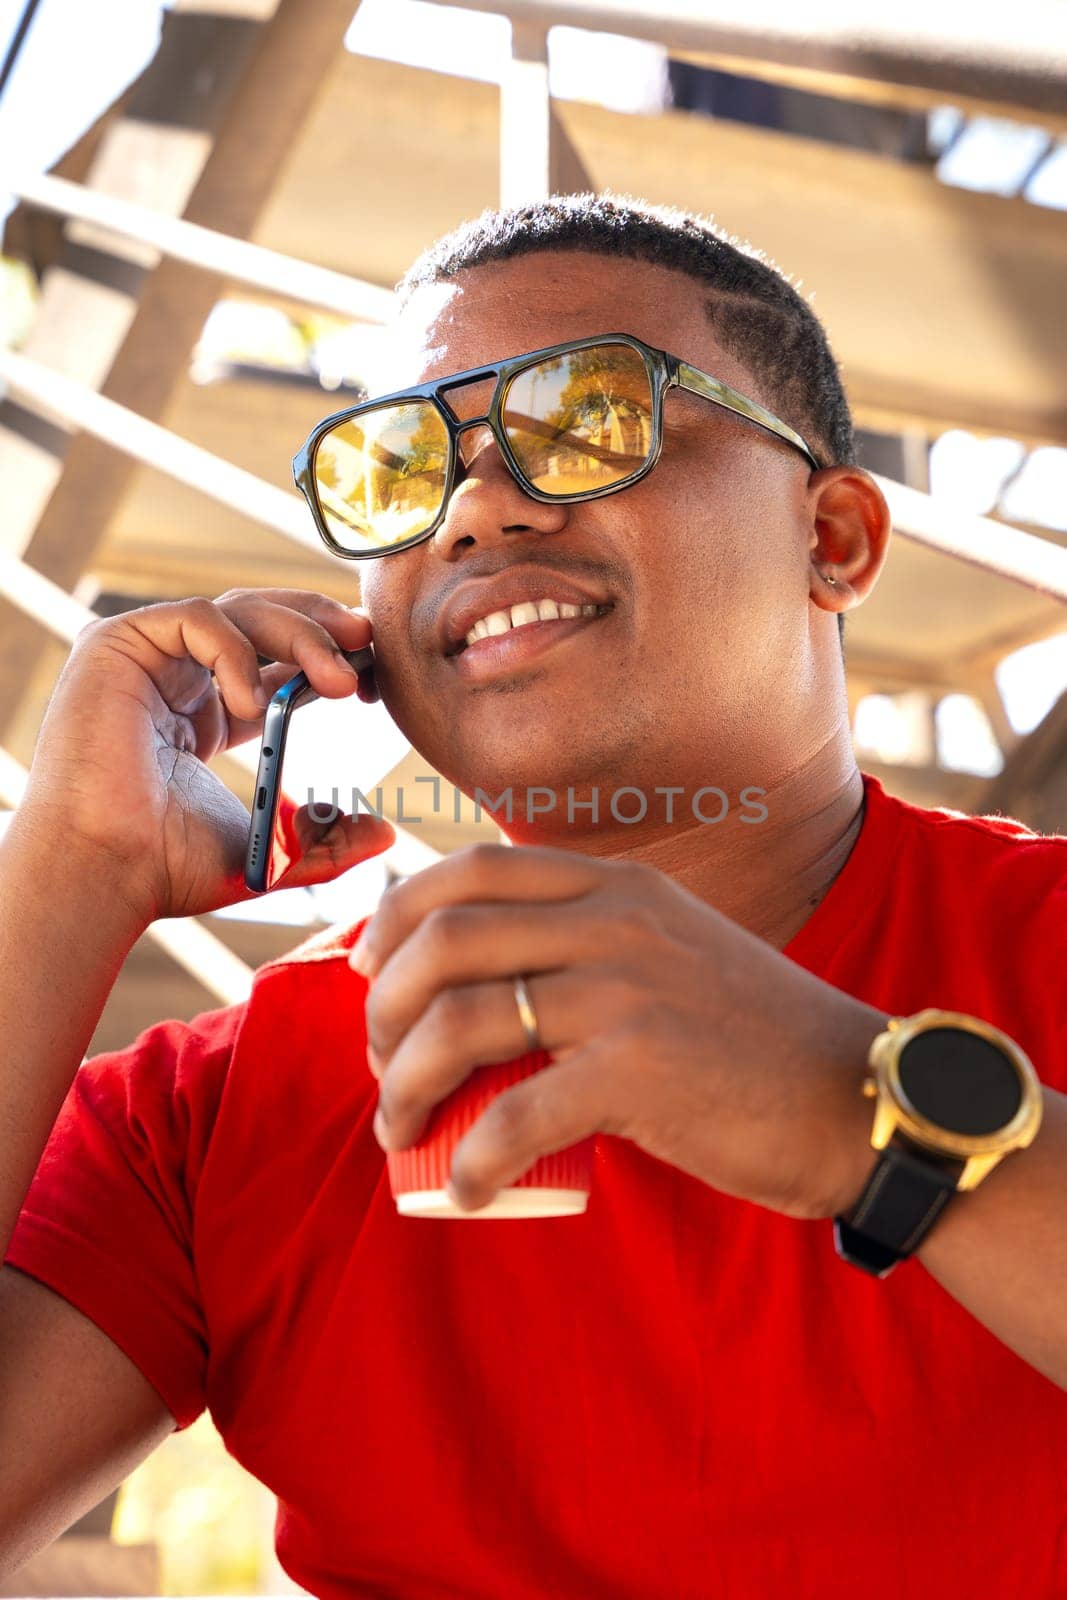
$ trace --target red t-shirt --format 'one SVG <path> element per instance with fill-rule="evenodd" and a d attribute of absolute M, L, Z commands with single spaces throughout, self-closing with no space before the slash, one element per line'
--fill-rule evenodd
<path fill-rule="evenodd" d="M 461 1223 L 399 1217 L 371 1125 L 378 1086 L 366 1067 L 361 980 L 345 964 L 351 930 L 333 930 L 260 971 L 248 1005 L 149 1028 L 130 1049 L 97 1057 L 80 1068 L 34 1180 L 6 1259 L 71 1300 L 134 1360 L 185 1428 L 208 1406 L 231 1454 L 278 1496 L 277 1553 L 295 1580 L 316 1595 L 429 1600 L 778 1600 L 895 1600 L 900 1595 L 1041 1600 L 1067 1595 L 1067 1394 L 1011 1352 L 912 1258 L 880 1282 L 836 1258 L 830 1221 L 801 1222 L 722 1194 L 619 1138 L 598 1138 L 591 1202 L 582 1217 Z M 867 779 L 867 816 L 848 863 L 787 954 L 839 987 L 890 1013 L 937 1005 L 982 1016 L 1022 1043 L 1046 1084 L 1067 1092 L 1067 838 L 1036 837 L 1018 824 L 911 807 Z"/>

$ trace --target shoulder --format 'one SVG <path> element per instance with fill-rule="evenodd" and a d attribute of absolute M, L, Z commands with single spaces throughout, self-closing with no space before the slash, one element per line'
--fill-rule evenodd
<path fill-rule="evenodd" d="M 868 800 L 874 825 L 870 855 L 876 856 L 862 958 L 885 975 L 879 997 L 889 1009 L 910 1013 L 932 1004 L 984 1017 L 1016 1039 L 1029 1054 L 1044 1082 L 1067 1092 L 1067 994 L 1061 977 L 1067 965 L 1067 836 L 1039 834 L 1015 818 L 998 815 L 967 815 L 945 808 L 920 807 L 888 795 L 868 778 Z"/>
<path fill-rule="evenodd" d="M 319 930 L 289 951 L 258 968 L 260 975 L 293 968 L 300 968 L 328 962 L 344 962 L 369 919 L 369 914 L 350 922 L 339 923 Z"/>
<path fill-rule="evenodd" d="M 347 1055 L 364 1049 L 366 980 L 348 965 L 348 956 L 368 918 L 364 916 L 321 929 L 285 953 L 257 968 L 235 1052 L 242 1060 L 250 1056 L 262 1060 L 266 1051 L 271 1061 L 329 1055 L 343 1043 Z"/>
<path fill-rule="evenodd" d="M 1067 964 L 1067 836 L 1039 834 L 1017 819 L 1000 815 L 967 815 L 944 808 L 926 808 L 883 796 L 874 803 L 893 807 L 898 821 L 897 847 L 884 864 L 889 908 L 900 914 L 897 930 L 910 929 L 927 963 L 934 965 L 937 945 L 955 953 L 961 968 L 980 974 L 991 995 L 996 990 L 1005 1005 L 1025 1004 L 1067 1020 L 1061 974 Z"/>
<path fill-rule="evenodd" d="M 102 1084 L 121 1079 L 133 1085 L 141 1083 L 163 1096 L 190 1095 L 219 1089 L 247 1011 L 247 1001 L 200 1014 L 188 1020 L 170 1018 L 152 1024 L 123 1048 L 102 1052 L 87 1059 L 79 1070 L 79 1080 L 84 1076 Z"/>
<path fill-rule="evenodd" d="M 152 1193 L 160 1173 L 181 1173 L 180 1185 L 192 1192 L 209 1148 L 247 1008 L 245 1002 L 185 1019 L 168 1019 L 152 1024 L 124 1047 L 92 1055 L 80 1065 L 54 1124 L 49 1149 L 54 1153 L 72 1153 L 88 1170 L 94 1164 L 125 1163 Z"/>
<path fill-rule="evenodd" d="M 1014 899 L 1027 894 L 1067 895 L 1067 835 L 1038 833 L 1020 820 L 999 814 L 971 815 L 943 807 L 924 807 L 887 794 L 877 780 L 865 775 L 867 806 L 878 816 L 882 829 L 896 832 L 900 852 L 929 867 L 938 879 L 955 876 L 973 894 L 987 887 L 999 894 L 1010 893 Z"/>
<path fill-rule="evenodd" d="M 313 993 L 324 995 L 342 986 L 351 994 L 353 985 L 363 985 L 364 981 L 348 964 L 347 958 L 369 917 L 365 915 L 351 922 L 341 922 L 319 930 L 282 955 L 263 964 L 255 973 L 249 1004 L 254 1011 L 292 988 L 307 998 Z"/>

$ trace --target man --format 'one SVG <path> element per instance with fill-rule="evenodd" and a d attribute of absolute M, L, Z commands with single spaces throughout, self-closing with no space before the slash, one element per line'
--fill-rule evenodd
<path fill-rule="evenodd" d="M 871 590 L 885 555 L 890 516 L 875 482 L 855 463 L 847 404 L 820 324 L 778 271 L 693 217 L 585 195 L 482 218 L 432 248 L 404 280 L 390 404 L 322 429 L 305 480 L 322 532 L 362 564 L 365 617 L 322 597 L 283 591 L 161 605 L 93 626 L 77 643 L 43 724 L 28 794 L 3 843 L 2 1236 L 12 1238 L 0 1284 L 0 1552 L 12 1567 L 109 1490 L 170 1431 L 209 1407 L 230 1451 L 279 1496 L 278 1554 L 296 1581 L 319 1596 L 498 1597 L 1040 1596 L 1067 1593 L 1067 997 L 1067 840 L 896 802 L 855 768 L 837 619 Z M 123 957 L 149 920 L 239 899 L 246 815 L 200 763 L 260 727 L 264 699 L 298 664 L 325 696 L 356 692 L 344 660 L 373 631 L 378 691 L 403 730 L 447 780 L 491 796 L 516 848 L 464 851 L 391 891 L 364 929 L 336 929 L 261 971 L 249 1004 L 150 1029 L 128 1050 L 77 1066 Z M 542 1069 L 496 1099 L 455 1150 L 450 1179 L 466 1226 L 398 1216 L 382 1152 L 409 1147 L 475 1066 L 517 1058 L 535 1044 Z M 566 1219 L 498 1220 L 477 1213 L 543 1155 L 599 1133 L 588 1210 Z M 292 884 L 328 877 L 388 844 L 389 826 L 364 815 L 319 830 L 303 812 Z M 878 1154 L 864 1081 L 874 1040 L 937 1133 Z M 956 1191 L 966 1160 L 1004 1127 L 1024 1130 L 975 1187 Z"/>

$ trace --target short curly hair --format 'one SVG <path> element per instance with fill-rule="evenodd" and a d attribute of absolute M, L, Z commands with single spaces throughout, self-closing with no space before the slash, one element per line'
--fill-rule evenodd
<path fill-rule="evenodd" d="M 852 417 L 838 367 L 821 322 L 787 276 L 757 248 L 716 226 L 710 217 L 625 196 L 590 193 L 561 194 L 512 208 L 489 209 L 434 241 L 416 259 L 395 286 L 401 310 L 419 288 L 451 279 L 461 272 L 540 252 L 572 250 L 632 259 L 678 270 L 709 288 L 704 308 L 720 345 L 753 375 L 769 408 L 804 438 L 821 466 L 857 464 L 857 450 Z M 838 624 L 843 647 L 845 617 L 839 613 Z"/>

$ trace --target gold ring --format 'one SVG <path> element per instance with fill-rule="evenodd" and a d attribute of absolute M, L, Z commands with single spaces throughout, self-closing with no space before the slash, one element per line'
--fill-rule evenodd
<path fill-rule="evenodd" d="M 542 1047 L 539 1034 L 538 1020 L 524 976 L 516 975 L 512 980 L 515 999 L 527 1046 L 528 1052 L 538 1052 Z"/>

